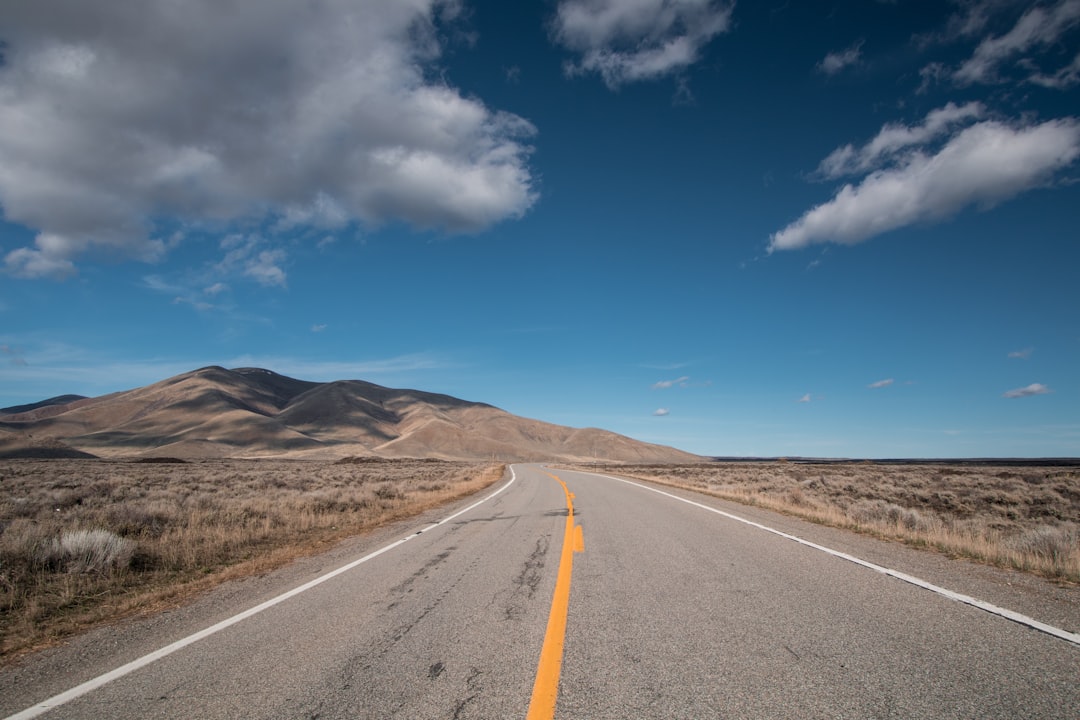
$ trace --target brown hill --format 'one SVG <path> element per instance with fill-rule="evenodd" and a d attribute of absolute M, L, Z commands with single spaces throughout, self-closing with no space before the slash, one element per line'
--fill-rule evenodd
<path fill-rule="evenodd" d="M 77 395 L 63 395 L 31 404 L 9 407 L 0 409 L 0 415 L 5 414 L 9 414 L 24 413 L 55 406 L 65 405 L 78 400 L 86 399 L 85 396 Z"/>
<path fill-rule="evenodd" d="M 599 429 L 576 429 L 519 417 L 489 405 L 421 391 L 394 389 L 355 380 L 319 383 L 296 380 L 263 369 L 207 367 L 141 388 L 67 403 L 39 406 L 26 412 L 0 415 L 0 456 L 29 453 L 87 453 L 98 456 L 247 457 L 273 456 L 338 458 L 348 456 L 405 457 L 473 460 L 492 458 L 509 461 L 590 460 L 595 458 L 629 462 L 687 462 L 701 459 L 673 448 L 645 443 Z"/>

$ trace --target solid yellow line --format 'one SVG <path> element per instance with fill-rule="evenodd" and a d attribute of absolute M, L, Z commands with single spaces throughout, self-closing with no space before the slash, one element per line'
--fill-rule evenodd
<path fill-rule="evenodd" d="M 579 525 L 575 539 L 572 494 L 564 482 L 557 476 L 547 473 L 561 484 L 566 495 L 568 511 L 559 566 L 550 614 L 526 720 L 550 720 L 554 717 L 562 660 L 571 582 L 573 557 L 575 546 L 584 547 Z"/>

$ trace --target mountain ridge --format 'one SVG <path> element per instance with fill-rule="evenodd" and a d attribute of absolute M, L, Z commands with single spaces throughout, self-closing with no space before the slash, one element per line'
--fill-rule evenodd
<path fill-rule="evenodd" d="M 0 456 L 61 456 L 136 457 L 173 456 L 187 458 L 234 457 L 280 457 L 337 459 L 348 456 L 434 458 L 453 460 L 560 461 L 603 460 L 633 462 L 689 462 L 703 459 L 673 448 L 647 443 L 596 428 L 572 428 L 516 416 L 487 403 L 467 401 L 447 395 L 416 390 L 388 388 L 361 380 L 341 380 L 321 383 L 296 379 L 261 368 L 208 366 L 141 387 L 93 398 L 66 396 L 26 406 L 23 412 L 0 414 Z M 65 397 L 78 398 L 66 403 L 58 402 Z"/>

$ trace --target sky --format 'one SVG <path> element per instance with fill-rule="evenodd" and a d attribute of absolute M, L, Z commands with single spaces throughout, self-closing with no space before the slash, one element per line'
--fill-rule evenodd
<path fill-rule="evenodd" d="M 905 457 L 1080 456 L 1080 0 L 741 2 L 695 0 L 294 0 L 88 3 L 77 0 L 6 0 L 0 8 L 0 408 L 69 393 L 93 396 L 136 387 L 204 366 L 262 367 L 307 380 L 359 379 L 486 402 L 518 415 L 576 427 L 598 427 L 701 454 L 728 456 Z"/>

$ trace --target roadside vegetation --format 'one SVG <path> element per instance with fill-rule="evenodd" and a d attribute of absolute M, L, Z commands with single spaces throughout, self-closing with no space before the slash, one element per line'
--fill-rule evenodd
<path fill-rule="evenodd" d="M 927 464 L 831 463 L 776 462 L 727 462 L 687 465 L 590 465 L 582 470 L 611 473 L 699 491 L 716 497 L 785 513 L 821 524 L 848 529 L 1002 567 L 1029 572 L 1066 583 L 1080 583 L 1080 467 Z"/>
<path fill-rule="evenodd" d="M 263 572 L 390 521 L 407 517 L 489 486 L 503 477 L 505 465 L 427 460 L 373 460 L 359 458 L 327 463 L 305 461 L 239 460 L 133 462 L 92 460 L 0 460 L 0 665 L 22 653 L 104 621 L 168 607 L 225 580 Z"/>

